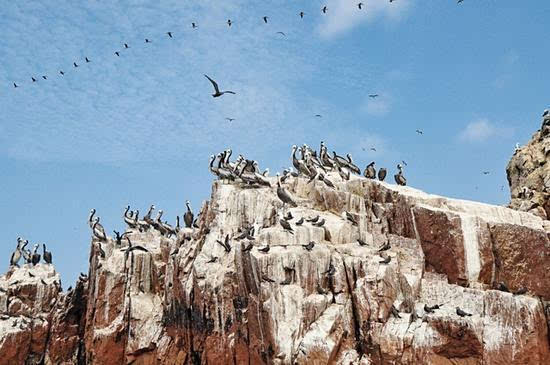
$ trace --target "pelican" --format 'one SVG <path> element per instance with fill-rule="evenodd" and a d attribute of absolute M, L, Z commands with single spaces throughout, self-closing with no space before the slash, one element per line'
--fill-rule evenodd
<path fill-rule="evenodd" d="M 340 165 L 344 167 L 347 167 L 349 163 L 349 161 L 340 156 L 337 155 L 335 151 L 333 151 L 333 160 L 334 160 Z"/>
<path fill-rule="evenodd" d="M 155 206 L 153 205 L 151 205 L 147 213 L 144 217 L 143 220 L 148 224 L 152 226 L 154 226 L 155 222 L 154 221 L 151 217 L 152 213 L 155 208 Z"/>
<path fill-rule="evenodd" d="M 397 167 L 399 171 L 398 174 L 394 175 L 394 178 L 397 184 L 403 186 L 407 185 L 406 184 L 406 179 L 403 175 L 403 169 L 401 164 L 398 164 Z"/>
<path fill-rule="evenodd" d="M 219 177 L 219 172 L 217 168 L 213 166 L 214 162 L 216 158 L 216 156 L 215 155 L 211 155 L 210 158 L 210 163 L 209 168 L 212 173 L 218 177 Z"/>
<path fill-rule="evenodd" d="M 384 168 L 380 168 L 378 172 L 378 178 L 380 181 L 384 181 L 385 178 L 387 174 L 387 170 Z"/>
<path fill-rule="evenodd" d="M 15 250 L 12 254 L 10 260 L 10 266 L 18 266 L 18 263 L 21 257 L 21 245 L 23 242 L 21 238 L 19 236 L 17 240 L 17 245 Z"/>
<path fill-rule="evenodd" d="M 372 162 L 368 165 L 367 166 L 364 172 L 364 176 L 369 179 L 375 179 L 376 177 L 376 171 L 374 166 L 375 164 L 374 160 L 373 162 Z"/>
<path fill-rule="evenodd" d="M 191 228 L 193 223 L 194 217 L 194 215 L 191 209 L 189 200 L 187 200 L 186 203 L 187 211 L 184 215 L 183 217 L 186 228 Z"/>
<path fill-rule="evenodd" d="M 292 149 L 293 166 L 301 173 L 307 176 L 311 176 L 313 174 L 312 173 L 303 160 L 298 160 L 296 157 L 297 146 L 293 144 Z M 303 154 L 303 150 L 302 148 L 302 152 Z"/>
<path fill-rule="evenodd" d="M 40 262 L 41 256 L 41 255 L 37 253 L 38 247 L 39 249 L 39 244 L 35 244 L 33 248 L 32 255 L 32 262 L 33 266 L 34 266 Z"/>
<path fill-rule="evenodd" d="M 130 214 L 128 214 L 130 207 L 130 205 L 127 205 L 127 207 L 124 213 L 123 218 L 128 227 L 132 228 L 136 228 L 136 222 L 133 218 L 133 212 L 130 212 Z"/>
<path fill-rule="evenodd" d="M 293 207 L 297 207 L 297 205 L 293 200 L 289 193 L 281 186 L 280 181 L 280 176 L 278 172 L 277 175 L 277 195 L 279 199 L 283 202 L 283 209 L 286 204 L 288 204 L 292 206 Z"/>
<path fill-rule="evenodd" d="M 43 244 L 43 257 L 44 261 L 48 264 L 52 264 L 52 256 L 51 252 L 46 250 L 46 246 L 47 245 Z"/>
<path fill-rule="evenodd" d="M 27 246 L 28 242 L 28 240 L 24 240 L 22 245 L 21 248 L 21 254 L 24 259 L 26 262 L 26 264 L 30 264 L 32 261 L 32 256 L 30 250 L 26 250 L 25 247 Z"/>
<path fill-rule="evenodd" d="M 96 210 L 95 209 L 91 209 L 88 220 L 88 225 L 89 223 L 90 228 L 92 228 L 94 221 L 93 223 L 94 216 L 96 212 Z"/>
<path fill-rule="evenodd" d="M 100 240 L 106 240 L 106 235 L 103 226 L 98 222 L 100 222 L 100 218 L 98 217 L 96 217 L 94 221 L 94 223 L 92 227 L 92 232 L 95 238 L 96 238 Z"/>

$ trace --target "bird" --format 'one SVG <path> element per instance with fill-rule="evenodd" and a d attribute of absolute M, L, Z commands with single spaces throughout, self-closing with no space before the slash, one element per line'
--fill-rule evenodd
<path fill-rule="evenodd" d="M 261 248 L 260 248 L 257 250 L 264 253 L 268 253 L 270 249 L 270 245 L 268 243 L 265 247 Z"/>
<path fill-rule="evenodd" d="M 226 252 L 230 252 L 231 250 L 231 248 L 229 244 L 229 234 L 227 234 L 225 238 L 224 242 L 219 241 L 221 240 L 216 240 L 217 243 L 224 247 L 224 248 Z"/>
<path fill-rule="evenodd" d="M 376 171 L 374 166 L 375 164 L 375 162 L 374 161 L 367 165 L 367 166 L 364 171 L 364 176 L 369 179 L 375 179 L 376 177 Z"/>
<path fill-rule="evenodd" d="M 224 91 L 220 92 L 218 85 L 215 81 L 208 76 L 209 75 L 204 74 L 204 75 L 212 84 L 216 93 L 212 94 L 213 97 L 219 97 L 226 93 L 235 94 L 236 94 L 235 92 L 231 91 Z"/>
<path fill-rule="evenodd" d="M 14 88 L 17 88 L 18 86 L 14 81 L 13 86 L 14 84 Z"/>
<path fill-rule="evenodd" d="M 402 162 L 404 166 L 408 166 L 409 165 L 405 162 L 407 161 L 402 160 L 401 162 Z"/>
<path fill-rule="evenodd" d="M 300 16 L 300 18 L 304 19 L 303 18 L 305 14 L 302 10 L 299 14 Z"/>
<path fill-rule="evenodd" d="M 73 66 L 76 68 L 79 67 L 77 63 L 75 62 L 73 62 Z"/>
<path fill-rule="evenodd" d="M 85 59 L 86 63 L 90 63 L 91 62 L 86 56 Z"/>
<path fill-rule="evenodd" d="M 211 259 L 205 262 L 208 263 L 212 263 L 216 262 L 216 261 L 218 258 L 214 256 L 211 256 Z"/>
<path fill-rule="evenodd" d="M 391 261 L 391 257 L 389 256 L 388 256 L 381 261 L 378 262 L 381 264 L 387 264 Z"/>
<path fill-rule="evenodd" d="M 320 217 L 318 214 L 316 217 L 307 219 L 305 220 L 308 222 L 314 223 L 318 221 Z"/>
<path fill-rule="evenodd" d="M 151 42 L 147 37 L 145 40 L 145 43 L 151 43 Z"/>
<path fill-rule="evenodd" d="M 319 174 L 319 180 L 323 181 L 327 186 L 334 189 L 336 188 L 334 184 L 331 180 L 328 179 L 323 173 Z"/>
<path fill-rule="evenodd" d="M 250 242 L 247 246 L 242 249 L 243 252 L 247 252 L 251 250 L 252 249 L 254 245 L 251 243 Z"/>
<path fill-rule="evenodd" d="M 39 245 L 40 244 L 35 244 L 33 249 L 32 256 L 32 262 L 33 266 L 34 266 L 40 262 L 41 255 L 37 253 L 37 252 Z"/>
<path fill-rule="evenodd" d="M 364 4 L 360 2 L 360 3 L 357 4 L 357 5 L 360 11 L 362 8 L 362 7 Z"/>
<path fill-rule="evenodd" d="M 292 278 L 289 275 L 289 277 L 284 280 L 285 281 L 280 282 L 280 285 L 288 285 L 292 282 Z"/>
<path fill-rule="evenodd" d="M 166 34 L 171 38 L 173 38 L 172 33 L 173 32 L 167 32 Z"/>
<path fill-rule="evenodd" d="M 323 274 L 327 274 L 328 276 L 332 276 L 334 275 L 336 271 L 335 268 L 332 263 L 329 263 L 329 267 L 327 271 L 323 272 Z"/>
<path fill-rule="evenodd" d="M 284 33 L 285 32 L 280 31 L 276 32 L 276 34 L 280 34 L 286 37 L 286 34 Z"/>
<path fill-rule="evenodd" d="M 314 241 L 310 241 L 307 245 L 302 245 L 302 247 L 308 251 L 311 251 L 313 248 L 315 244 L 315 242 Z"/>
<path fill-rule="evenodd" d="M 274 280 L 270 278 L 265 275 L 262 275 L 262 280 L 268 282 L 272 283 L 276 282 Z"/>
<path fill-rule="evenodd" d="M 391 245 L 390 245 L 389 241 L 388 241 L 379 248 L 378 252 L 381 252 L 391 249 Z"/>
<path fill-rule="evenodd" d="M 33 83 L 37 81 L 34 77 L 31 77 L 31 79 Z"/>
<path fill-rule="evenodd" d="M 550 110 L 548 109 L 544 110 L 544 111 L 542 115 L 542 117 L 544 117 L 548 115 L 550 115 Z"/>
<path fill-rule="evenodd" d="M 463 317 L 467 316 L 471 316 L 473 315 L 464 311 L 458 307 L 456 307 L 456 312 L 458 316 Z"/>
<path fill-rule="evenodd" d="M 296 223 L 295 221 L 295 225 L 300 226 L 304 223 L 304 218 L 302 217 L 301 216 L 300 221 L 299 219 Z"/>
<path fill-rule="evenodd" d="M 280 219 L 279 221 L 281 226 L 282 226 L 285 231 L 291 234 L 295 234 L 294 233 L 290 224 L 287 220 L 283 219 Z"/>
<path fill-rule="evenodd" d="M 59 72 L 63 77 L 65 74 L 61 69 Z"/>
<path fill-rule="evenodd" d="M 311 224 L 317 227 L 321 227 L 325 224 L 325 220 L 324 218 L 319 221 L 315 223 L 313 223 Z"/>
<path fill-rule="evenodd" d="M 130 233 L 128 232 L 126 232 L 122 234 L 121 235 L 119 231 L 113 230 L 113 233 L 115 233 L 115 239 L 116 243 L 118 246 L 122 245 L 122 240 L 125 236 L 126 235 Z"/>
<path fill-rule="evenodd" d="M 318 114 L 316 114 L 315 117 L 322 118 L 322 115 Z"/>
<path fill-rule="evenodd" d="M 328 9 L 327 6 L 325 6 L 322 8 L 322 11 L 325 15 Z"/>
<path fill-rule="evenodd" d="M 423 133 L 423 131 L 418 129 L 416 129 L 416 133 L 422 135 Z"/>
<path fill-rule="evenodd" d="M 234 121 L 235 119 L 236 118 L 232 118 L 226 117 L 225 119 L 230 122 Z"/>
<path fill-rule="evenodd" d="M 52 264 L 52 256 L 51 252 L 46 250 L 46 246 L 47 245 L 43 244 L 43 257 L 44 261 L 48 264 Z"/>
<path fill-rule="evenodd" d="M 10 260 L 10 266 L 18 266 L 18 263 L 21 257 L 21 243 L 23 242 L 21 238 L 18 238 L 17 240 L 18 242 L 15 250 L 12 254 Z"/>
<path fill-rule="evenodd" d="M 357 243 L 358 242 L 360 246 L 366 246 L 367 244 L 367 243 L 360 239 L 357 239 Z"/>
<path fill-rule="evenodd" d="M 380 168 L 378 172 L 378 177 L 379 181 L 384 181 L 385 178 L 387 174 L 387 172 L 386 168 Z"/>
<path fill-rule="evenodd" d="M 401 318 L 399 314 L 399 312 L 395 306 L 393 305 L 392 305 L 390 310 L 392 315 L 397 318 Z"/>
<path fill-rule="evenodd" d="M 130 48 L 128 44 L 126 43 L 124 43 L 124 48 L 126 49 Z"/>
<path fill-rule="evenodd" d="M 440 305 L 436 304 L 432 306 L 428 306 L 427 304 L 424 304 L 424 311 L 427 313 L 433 313 L 435 310 L 440 308 Z"/>
<path fill-rule="evenodd" d="M 47 80 L 47 76 L 44 75 L 41 77 L 45 80 Z"/>
<path fill-rule="evenodd" d="M 264 16 L 263 15 L 263 20 L 267 25 L 268 22 L 268 18 L 270 17 Z"/>
<path fill-rule="evenodd" d="M 118 57 L 120 57 L 120 53 L 117 51 L 113 53 Z"/>
<path fill-rule="evenodd" d="M 484 175 L 486 175 L 490 174 L 490 171 L 482 171 L 483 176 Z"/>
<path fill-rule="evenodd" d="M 358 224 L 355 218 L 352 214 L 347 211 L 345 212 L 346 216 L 346 219 L 352 223 L 352 225 L 356 225 Z"/>
<path fill-rule="evenodd" d="M 194 215 L 191 209 L 189 200 L 187 200 L 186 203 L 187 211 L 184 215 L 184 222 L 186 226 L 186 228 L 190 228 L 192 227 Z"/>
<path fill-rule="evenodd" d="M 290 210 L 285 217 L 282 218 L 288 221 L 292 220 L 294 218 L 291 213 Z"/>
<path fill-rule="evenodd" d="M 286 189 L 281 186 L 280 181 L 279 175 L 277 172 L 277 195 L 279 199 L 283 202 L 283 207 L 287 204 L 288 204 L 292 207 L 297 207 L 297 205 L 294 201 L 290 195 L 286 190 Z"/>
<path fill-rule="evenodd" d="M 462 0 L 457 0 L 457 4 L 461 3 L 464 1 Z M 391 1 L 390 0 L 390 2 L 391 2 Z"/>
<path fill-rule="evenodd" d="M 227 21 L 228 26 L 231 27 L 232 23 L 232 22 L 229 18 Z"/>
<path fill-rule="evenodd" d="M 369 94 L 368 97 L 370 98 L 374 98 L 372 99 L 379 97 L 379 94 Z"/>
<path fill-rule="evenodd" d="M 193 29 L 197 28 L 198 27 L 196 23 L 194 22 L 191 23 Z"/>
<path fill-rule="evenodd" d="M 406 184 L 406 179 L 403 175 L 402 166 L 401 164 L 398 164 L 397 167 L 399 171 L 398 174 L 394 175 L 395 182 L 399 185 L 401 186 L 405 186 Z"/>
<path fill-rule="evenodd" d="M 499 282 L 497 286 L 496 284 L 496 289 L 500 291 L 507 292 L 509 292 L 509 290 L 505 283 L 504 282 L 500 282 L 500 284 Z"/>
<path fill-rule="evenodd" d="M 376 152 L 377 151 L 375 147 L 371 147 L 370 150 L 374 152 Z"/>

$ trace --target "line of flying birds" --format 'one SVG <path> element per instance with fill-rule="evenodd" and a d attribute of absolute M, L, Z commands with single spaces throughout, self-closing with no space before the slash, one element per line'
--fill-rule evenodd
<path fill-rule="evenodd" d="M 329 10 L 328 6 L 324 5 L 321 9 L 321 14 L 327 14 Z M 363 10 L 365 6 L 364 2 L 360 2 L 355 5 L 359 10 Z M 31 83 L 37 83 L 40 77 L 31 76 Z M 265 24 L 268 24 L 270 17 L 268 16 L 263 16 L 262 19 Z M 230 27 L 234 24 L 234 20 L 228 19 L 225 23 Z M 165 33 L 169 38 L 174 38 L 174 32 L 169 31 Z M 191 23 L 192 29 L 198 29 L 198 24 L 196 21 Z M 19 88 L 22 84 L 15 81 L 13 83 L 13 88 Z M 72 65 L 75 70 L 82 65 L 75 62 L 73 62 Z M 304 11 L 300 11 L 298 14 L 302 20 L 306 14 Z M 149 38 L 145 38 L 143 43 L 149 44 L 153 41 Z M 114 56 L 120 57 L 122 52 L 118 50 L 114 52 Z M 65 75 L 65 71 L 61 69 L 57 72 L 61 77 Z M 129 49 L 130 47 L 128 43 L 123 43 L 123 49 Z M 285 37 L 286 37 L 286 33 L 279 31 L 275 33 Z M 86 64 L 87 63 L 93 62 L 86 56 L 84 60 Z M 48 80 L 48 75 L 41 75 L 42 80 Z M 370 94 L 368 97 L 375 98 L 379 96 L 378 94 Z M 457 0 L 457 3 L 460 3 L 464 0 Z M 390 3 L 392 3 L 396 0 L 389 0 Z"/>

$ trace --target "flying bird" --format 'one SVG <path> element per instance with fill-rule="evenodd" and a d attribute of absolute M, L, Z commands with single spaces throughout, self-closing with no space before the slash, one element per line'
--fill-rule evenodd
<path fill-rule="evenodd" d="M 124 48 L 126 49 L 130 48 L 129 47 L 127 43 L 124 43 Z"/>
<path fill-rule="evenodd" d="M 298 14 L 301 16 L 299 17 L 303 19 L 305 13 L 302 11 Z"/>
<path fill-rule="evenodd" d="M 371 146 L 370 150 L 376 152 L 376 148 L 372 147 Z"/>
<path fill-rule="evenodd" d="M 234 121 L 236 119 L 234 118 L 224 118 L 230 122 Z"/>
<path fill-rule="evenodd" d="M 227 21 L 228 26 L 231 27 L 232 23 L 232 22 L 229 18 Z"/>
<path fill-rule="evenodd" d="M 269 17 L 265 16 L 264 15 L 263 20 L 267 25 L 268 21 L 268 18 Z"/>
<path fill-rule="evenodd" d="M 65 74 L 61 69 L 59 72 L 63 77 Z"/>
<path fill-rule="evenodd" d="M 193 29 L 197 28 L 198 27 L 196 23 L 194 22 L 191 23 Z"/>
<path fill-rule="evenodd" d="M 360 3 L 357 4 L 357 5 L 360 11 L 362 8 L 362 7 L 364 4 L 360 2 Z"/>
<path fill-rule="evenodd" d="M 484 171 L 482 172 L 485 176 L 486 175 L 490 174 L 490 171 Z"/>
<path fill-rule="evenodd" d="M 115 54 L 115 55 L 119 57 L 120 57 L 120 53 L 117 51 L 113 53 Z"/>
<path fill-rule="evenodd" d="M 316 114 L 315 117 L 322 118 L 322 115 L 318 114 Z"/>
<path fill-rule="evenodd" d="M 32 81 L 32 82 L 36 82 L 37 80 L 33 77 L 31 77 Z"/>
<path fill-rule="evenodd" d="M 236 94 L 235 92 L 231 91 L 224 91 L 220 92 L 218 85 L 215 81 L 208 76 L 209 75 L 204 74 L 204 75 L 212 84 L 215 90 L 215 93 L 211 95 L 214 97 L 219 97 L 226 93 L 235 94 Z"/>
<path fill-rule="evenodd" d="M 86 63 L 90 63 L 91 62 L 86 56 L 85 59 Z"/>
<path fill-rule="evenodd" d="M 14 81 L 13 86 L 14 84 L 14 88 L 17 88 L 18 86 Z"/>
<path fill-rule="evenodd" d="M 457 4 L 461 3 L 462 2 L 464 1 L 462 0 L 457 0 Z M 391 2 L 391 1 L 390 0 L 390 2 Z"/>
<path fill-rule="evenodd" d="M 368 96 L 369 98 L 373 98 L 373 99 L 378 97 L 380 95 L 378 94 L 369 94 Z"/>
<path fill-rule="evenodd" d="M 44 75 L 41 77 L 45 80 L 47 80 L 47 76 Z"/>
<path fill-rule="evenodd" d="M 167 32 L 166 34 L 171 38 L 173 38 L 172 33 L 173 32 Z"/>
<path fill-rule="evenodd" d="M 275 34 L 280 34 L 284 36 L 285 36 L 287 35 L 283 32 L 280 31 Z"/>
<path fill-rule="evenodd" d="M 416 129 L 416 133 L 420 134 L 421 136 L 423 133 L 423 131 L 418 129 Z"/>
<path fill-rule="evenodd" d="M 145 41 L 145 43 L 151 43 L 151 41 L 150 40 L 146 38 Z"/>
<path fill-rule="evenodd" d="M 325 6 L 322 8 L 322 11 L 325 15 L 328 9 L 327 6 Z"/>
<path fill-rule="evenodd" d="M 73 66 L 76 68 L 79 67 L 77 63 L 76 65 L 76 62 L 73 62 Z"/>
<path fill-rule="evenodd" d="M 406 166 L 407 166 L 409 165 L 405 162 L 407 161 L 402 160 L 401 162 Z"/>

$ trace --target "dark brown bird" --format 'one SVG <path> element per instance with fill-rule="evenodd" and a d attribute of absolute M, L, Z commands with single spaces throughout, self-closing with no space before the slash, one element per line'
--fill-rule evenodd
<path fill-rule="evenodd" d="M 250 242 L 244 249 L 243 247 L 243 252 L 247 252 L 251 250 L 252 250 L 253 246 L 252 242 L 251 244 Z"/>
<path fill-rule="evenodd" d="M 357 239 L 357 243 L 358 242 L 360 246 L 366 246 L 367 244 L 367 243 L 360 239 Z"/>
<path fill-rule="evenodd" d="M 387 172 L 386 168 L 380 168 L 378 172 L 378 177 L 379 181 L 384 181 L 385 178 L 387 174 Z"/>
<path fill-rule="evenodd" d="M 280 219 L 280 224 L 283 228 L 286 231 L 292 234 L 293 234 L 293 232 L 292 228 L 290 224 L 287 220 L 283 219 Z"/>
<path fill-rule="evenodd" d="M 313 248 L 315 244 L 315 242 L 314 241 L 310 241 L 307 245 L 302 245 L 302 247 L 308 251 L 311 251 Z"/>
<path fill-rule="evenodd" d="M 268 18 L 269 17 L 265 16 L 264 15 L 263 20 L 267 25 L 268 21 Z"/>
<path fill-rule="evenodd" d="M 378 262 L 381 264 L 386 264 L 390 263 L 391 259 L 391 258 L 392 257 L 388 256 L 383 260 Z"/>
<path fill-rule="evenodd" d="M 305 13 L 302 11 L 298 14 L 301 16 L 299 17 L 303 19 Z"/>
<path fill-rule="evenodd" d="M 226 252 L 230 252 L 231 250 L 231 248 L 229 244 L 229 234 L 227 234 L 224 242 L 219 241 L 221 240 L 216 240 L 216 242 L 223 246 Z"/>
<path fill-rule="evenodd" d="M 328 9 L 327 6 L 325 6 L 322 8 L 322 11 L 325 15 Z"/>
<path fill-rule="evenodd" d="M 257 250 L 264 253 L 268 253 L 270 250 L 270 246 L 268 243 L 265 247 L 261 248 L 260 248 Z"/>
<path fill-rule="evenodd" d="M 300 221 L 299 219 L 296 223 L 295 221 L 295 225 L 300 226 L 304 223 L 304 218 L 302 217 L 301 216 Z"/>
<path fill-rule="evenodd" d="M 458 316 L 463 317 L 467 316 L 471 316 L 473 315 L 462 310 L 458 307 L 456 307 L 456 312 Z"/>
<path fill-rule="evenodd" d="M 379 248 L 378 252 L 380 252 L 388 250 L 392 247 L 391 246 L 389 242 L 386 242 L 383 246 Z"/>
<path fill-rule="evenodd" d="M 320 217 L 318 214 L 316 217 L 307 219 L 305 220 L 308 222 L 314 223 L 317 222 Z"/>
<path fill-rule="evenodd" d="M 350 213 L 347 211 L 345 211 L 347 220 L 351 222 L 353 226 L 354 225 L 358 225 L 357 221 L 356 221 L 354 216 Z"/>
<path fill-rule="evenodd" d="M 207 263 L 212 263 L 216 262 L 218 258 L 214 256 L 212 256 L 211 259 L 206 262 Z"/>
<path fill-rule="evenodd" d="M 283 218 L 288 221 L 289 221 L 293 219 L 294 217 L 292 215 L 290 211 L 289 211 L 285 217 Z"/>
<path fill-rule="evenodd" d="M 166 34 L 171 38 L 173 38 L 172 33 L 173 32 L 167 32 Z"/>
<path fill-rule="evenodd" d="M 212 84 L 216 93 L 212 94 L 213 97 L 219 97 L 227 93 L 232 94 L 236 94 L 235 92 L 231 91 L 224 91 L 220 92 L 218 85 L 215 81 L 208 76 L 209 75 L 204 74 L 204 75 Z"/>
<path fill-rule="evenodd" d="M 324 218 L 319 221 L 315 223 L 313 223 L 311 224 L 317 227 L 321 227 L 325 224 L 325 220 Z"/>

